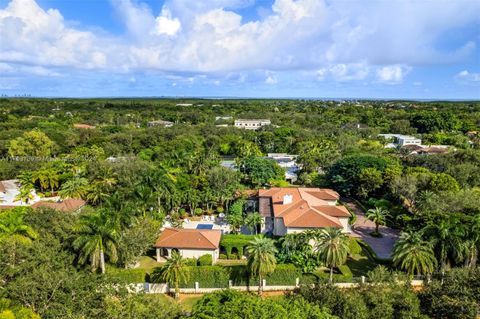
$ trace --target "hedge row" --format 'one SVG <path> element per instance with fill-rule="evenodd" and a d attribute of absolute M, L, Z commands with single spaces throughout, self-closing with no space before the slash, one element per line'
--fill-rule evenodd
<path fill-rule="evenodd" d="M 142 283 L 146 281 L 146 270 L 144 269 L 125 269 L 112 267 L 108 267 L 106 271 L 107 276 L 108 276 L 114 280 L 117 281 L 128 283 Z"/>
<path fill-rule="evenodd" d="M 195 286 L 195 282 L 198 282 L 200 287 L 205 288 L 227 288 L 229 280 L 231 280 L 234 286 L 253 286 L 258 284 L 258 278 L 252 277 L 249 273 L 247 266 L 243 265 L 236 265 L 234 266 L 206 266 L 188 267 L 189 279 L 186 283 L 181 284 L 181 288 L 192 288 Z M 300 278 L 302 274 L 301 271 L 292 265 L 278 264 L 274 272 L 266 277 L 267 285 L 295 285 L 296 278 Z"/>
<path fill-rule="evenodd" d="M 232 250 L 233 248 L 237 249 L 238 253 L 237 252 L 236 257 L 240 259 L 244 254 L 244 248 L 249 245 L 249 244 L 255 237 L 259 237 L 262 235 L 253 235 L 231 234 L 223 235 L 219 245 L 225 250 L 227 258 L 231 260 L 232 254 Z"/>

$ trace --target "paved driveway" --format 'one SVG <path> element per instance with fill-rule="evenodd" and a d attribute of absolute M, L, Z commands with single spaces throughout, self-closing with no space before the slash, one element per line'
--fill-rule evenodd
<path fill-rule="evenodd" d="M 343 200 L 346 206 L 357 215 L 357 219 L 352 235 L 361 239 L 372 247 L 379 258 L 390 258 L 395 243 L 399 236 L 399 231 L 385 226 L 380 226 L 379 231 L 383 237 L 379 238 L 373 237 L 369 234 L 375 230 L 375 224 L 366 218 L 363 211 L 354 201 L 348 200 Z"/>

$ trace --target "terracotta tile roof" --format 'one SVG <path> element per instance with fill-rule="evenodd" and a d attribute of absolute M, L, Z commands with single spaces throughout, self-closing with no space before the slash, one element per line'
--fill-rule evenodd
<path fill-rule="evenodd" d="M 72 212 L 76 211 L 85 205 L 86 203 L 84 200 L 80 199 L 66 199 L 66 200 L 59 202 L 40 201 L 32 205 L 31 207 L 35 209 L 41 207 L 46 207 L 54 209 L 59 211 L 66 212 Z"/>
<path fill-rule="evenodd" d="M 85 129 L 93 129 L 96 127 L 88 124 L 82 124 L 76 123 L 78 124 L 74 124 L 75 129 L 76 128 Z"/>
<path fill-rule="evenodd" d="M 272 208 L 268 205 L 260 205 L 261 214 L 265 216 L 272 213 L 276 218 L 282 218 L 286 227 L 314 228 L 329 227 L 343 227 L 338 218 L 341 217 L 348 217 L 351 215 L 345 207 L 332 205 L 332 201 L 339 200 L 339 194 L 333 190 L 329 189 L 311 188 L 272 188 L 267 190 L 261 189 L 259 192 L 260 202 L 264 198 L 270 198 L 272 202 Z M 291 196 L 291 202 L 284 204 L 284 196 Z M 270 210 L 267 212 L 262 210 Z"/>
<path fill-rule="evenodd" d="M 199 249 L 214 250 L 218 248 L 220 242 L 221 234 L 221 230 L 210 230 L 188 229 L 180 229 L 166 228 L 157 240 L 154 247 L 163 248 L 182 248 Z"/>
<path fill-rule="evenodd" d="M 6 205 L 0 205 L 0 209 L 10 209 L 18 207 L 24 207 L 22 206 Z"/>

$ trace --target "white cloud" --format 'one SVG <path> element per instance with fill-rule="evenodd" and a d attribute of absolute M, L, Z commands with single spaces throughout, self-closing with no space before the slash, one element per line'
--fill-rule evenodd
<path fill-rule="evenodd" d="M 455 78 L 462 81 L 473 82 L 480 82 L 480 73 L 469 72 L 468 70 L 463 70 L 455 75 Z"/>
<path fill-rule="evenodd" d="M 479 22 L 480 1 L 376 1 L 276 0 L 267 14 L 255 21 L 246 21 L 232 9 L 252 6 L 252 0 L 211 0 L 207 1 L 165 0 L 161 12 L 155 12 L 140 0 L 110 0 L 117 16 L 125 27 L 125 35 L 119 36 L 87 31 L 80 26 L 70 27 L 58 10 L 40 8 L 34 0 L 12 0 L 5 9 L 0 9 L 0 62 L 30 65 L 46 68 L 71 67 L 82 69 L 102 69 L 121 73 L 141 71 L 180 72 L 214 75 L 241 74 L 242 82 L 249 78 L 249 72 L 264 70 L 279 72 L 291 70 L 316 70 L 317 80 L 330 78 L 336 81 L 365 80 L 374 75 L 380 81 L 393 84 L 401 82 L 412 66 L 434 63 L 447 63 L 464 58 L 476 49 L 476 39 L 469 39 L 456 47 L 439 50 L 438 42 L 446 32 Z M 468 73 L 467 78 L 476 79 L 475 73 Z M 274 75 L 269 81 L 277 80 Z"/>
<path fill-rule="evenodd" d="M 378 81 L 390 84 L 398 84 L 402 82 L 405 75 L 409 72 L 410 68 L 405 66 L 399 65 L 388 65 L 390 66 L 385 66 L 378 69 L 376 75 Z"/>
<path fill-rule="evenodd" d="M 278 80 L 276 76 L 271 72 L 266 72 L 266 76 L 265 81 L 266 84 L 273 85 L 278 83 Z"/>
<path fill-rule="evenodd" d="M 156 18 L 155 33 L 160 35 L 163 34 L 170 36 L 173 36 L 179 32 L 181 28 L 181 24 L 179 19 L 177 18 L 172 18 L 171 13 L 169 9 L 163 8 L 165 9 L 162 9 L 161 15 Z"/>

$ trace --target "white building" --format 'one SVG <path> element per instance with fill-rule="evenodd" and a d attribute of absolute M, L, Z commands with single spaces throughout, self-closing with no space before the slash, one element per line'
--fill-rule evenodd
<path fill-rule="evenodd" d="M 158 120 L 154 121 L 149 121 L 147 124 L 148 127 L 160 126 L 167 127 L 171 127 L 175 124 L 173 122 L 161 120 Z"/>
<path fill-rule="evenodd" d="M 407 135 L 399 134 L 379 134 L 379 136 L 381 136 L 388 140 L 393 139 L 393 143 L 389 143 L 386 147 L 389 148 L 393 148 L 398 146 L 401 147 L 408 145 L 421 145 L 421 139 L 415 138 L 417 137 Z"/>
<path fill-rule="evenodd" d="M 221 230 L 189 229 L 185 229 L 165 228 L 162 232 L 154 246 L 156 249 L 157 262 L 161 262 L 161 258 L 171 256 L 172 250 L 177 250 L 183 258 L 198 258 L 207 254 L 211 255 L 213 263 L 215 263 L 219 256 L 219 247 L 221 236 Z"/>
<path fill-rule="evenodd" d="M 235 127 L 243 129 L 253 130 L 257 130 L 262 127 L 264 126 L 271 125 L 271 121 L 268 119 L 237 119 L 239 120 L 235 120 L 234 125 Z"/>
<path fill-rule="evenodd" d="M 279 166 L 285 169 L 285 178 L 288 182 L 292 183 L 296 182 L 297 178 L 298 178 L 297 173 L 299 169 L 299 167 L 296 162 L 298 155 L 294 155 L 283 153 L 268 153 L 267 158 L 271 159 L 277 162 Z"/>
<path fill-rule="evenodd" d="M 5 180 L 0 182 L 0 209 L 3 205 L 3 207 L 7 208 L 19 206 L 28 206 L 39 201 L 40 201 L 40 197 L 36 194 L 35 190 L 31 190 L 31 198 L 27 201 L 23 201 L 18 199 L 18 195 L 20 194 L 20 185 L 18 180 Z"/>

